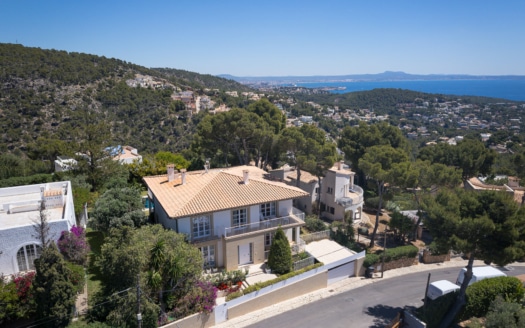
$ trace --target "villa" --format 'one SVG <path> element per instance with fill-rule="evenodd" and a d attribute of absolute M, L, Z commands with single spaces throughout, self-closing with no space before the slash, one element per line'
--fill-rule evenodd
<path fill-rule="evenodd" d="M 308 193 L 298 188 L 270 179 L 268 173 L 254 166 L 243 166 L 218 169 L 211 169 L 207 163 L 205 170 L 188 172 L 184 170 L 177 172 L 173 165 L 168 165 L 166 175 L 143 177 L 147 188 L 154 220 L 165 227 L 186 235 L 189 241 L 201 250 L 206 268 L 223 268 L 233 270 L 245 265 L 263 263 L 267 258 L 272 239 L 276 230 L 281 227 L 292 245 L 301 243 L 300 235 L 300 227 L 304 225 L 304 213 L 293 207 L 293 200 L 308 197 Z"/>
<path fill-rule="evenodd" d="M 0 274 L 9 275 L 34 269 L 34 260 L 38 258 L 42 249 L 42 245 L 35 228 L 40 222 L 41 209 L 43 204 L 43 213 L 46 217 L 49 225 L 48 239 L 58 242 L 62 231 L 69 231 L 72 226 L 76 224 L 71 183 L 67 181 L 4 188 L 0 188 Z"/>
<path fill-rule="evenodd" d="M 363 189 L 354 183 L 355 172 L 351 171 L 342 161 L 336 163 L 333 167 L 326 171 L 325 177 L 321 178 L 321 191 L 317 177 L 305 171 L 300 170 L 299 184 L 299 188 L 307 192 L 309 194 L 295 201 L 296 206 L 308 214 L 313 213 L 318 201 L 320 201 L 320 206 L 321 216 L 333 221 L 341 221 L 347 219 L 354 221 L 360 221 L 364 203 L 363 194 Z M 292 186 L 297 186 L 297 170 L 286 165 L 270 172 L 271 176 Z"/>

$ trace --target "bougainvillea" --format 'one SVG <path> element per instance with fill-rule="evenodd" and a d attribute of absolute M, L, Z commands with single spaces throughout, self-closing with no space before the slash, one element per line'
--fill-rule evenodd
<path fill-rule="evenodd" d="M 60 251 L 64 256 L 68 260 L 75 263 L 83 265 L 86 264 L 87 258 L 89 251 L 89 246 L 87 242 L 84 229 L 80 227 L 74 225 L 69 231 L 62 231 L 61 236 L 58 242 L 58 247 Z"/>
<path fill-rule="evenodd" d="M 34 276 L 35 276 L 35 272 L 29 272 L 23 275 L 19 275 L 14 278 L 14 282 L 15 284 L 18 297 L 21 303 L 28 304 L 32 299 L 31 288 Z"/>
<path fill-rule="evenodd" d="M 207 314 L 211 313 L 215 304 L 217 296 L 217 288 L 209 282 L 198 281 L 192 289 L 181 299 L 179 299 L 173 311 L 177 318 L 181 318 L 196 313 L 203 312 Z"/>

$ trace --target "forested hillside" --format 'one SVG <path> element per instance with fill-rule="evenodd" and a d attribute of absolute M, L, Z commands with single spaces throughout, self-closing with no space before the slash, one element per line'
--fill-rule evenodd
<path fill-rule="evenodd" d="M 191 90 L 198 94 L 205 89 L 220 89 L 214 93 L 220 96 L 224 90 L 246 90 L 247 88 L 233 81 L 179 70 L 161 69 L 150 69 L 120 60 L 86 54 L 26 47 L 13 44 L 0 44 L 0 151 L 18 154 L 27 154 L 31 157 L 51 160 L 59 153 L 81 151 L 79 146 L 86 137 L 86 133 L 93 127 L 107 144 L 128 144 L 151 153 L 161 150 L 180 151 L 188 146 L 198 116 L 191 118 L 183 106 L 172 98 L 173 92 Z M 126 84 L 126 80 L 135 79 L 138 74 L 156 82 L 157 87 L 133 87 Z"/>

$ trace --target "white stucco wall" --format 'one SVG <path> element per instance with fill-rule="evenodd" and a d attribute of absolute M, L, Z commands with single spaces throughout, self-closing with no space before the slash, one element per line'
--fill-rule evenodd
<path fill-rule="evenodd" d="M 293 200 L 289 199 L 290 200 L 286 200 L 278 202 L 278 215 L 279 217 L 286 216 L 290 215 L 292 212 L 293 204 Z"/>
<path fill-rule="evenodd" d="M 225 228 L 231 226 L 231 211 L 229 210 L 224 210 L 226 211 L 221 211 L 213 213 L 214 233 L 219 236 L 223 236 L 225 232 Z"/>
<path fill-rule="evenodd" d="M 0 230 L 0 250 L 2 253 L 0 256 L 0 274 L 8 275 L 17 273 L 19 270 L 16 257 L 18 250 L 26 245 L 33 244 L 42 245 L 33 226 L 25 226 L 23 227 L 18 227 L 7 230 Z M 56 243 L 60 237 L 62 231 L 67 231 L 72 227 L 67 220 L 63 220 L 49 223 L 49 238 L 53 240 Z"/>
<path fill-rule="evenodd" d="M 260 205 L 254 205 L 256 206 L 252 206 L 249 208 L 248 223 L 260 222 Z"/>

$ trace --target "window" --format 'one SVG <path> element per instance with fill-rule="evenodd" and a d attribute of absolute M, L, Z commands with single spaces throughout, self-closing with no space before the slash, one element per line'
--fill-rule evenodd
<path fill-rule="evenodd" d="M 245 208 L 241 209 L 233 210 L 232 214 L 233 218 L 233 221 L 232 226 L 237 227 L 242 225 L 247 224 L 247 210 L 248 209 Z"/>
<path fill-rule="evenodd" d="M 315 190 L 315 194 L 318 194 L 319 192 L 319 187 L 316 187 Z"/>
<path fill-rule="evenodd" d="M 331 187 L 327 187 L 327 193 L 329 194 L 333 194 L 333 188 Z"/>
<path fill-rule="evenodd" d="M 275 202 L 272 202 L 270 203 L 261 204 L 260 207 L 260 213 L 262 218 L 265 219 L 271 218 L 276 216 Z"/>
<path fill-rule="evenodd" d="M 215 246 L 213 245 L 209 245 L 200 247 L 198 248 L 201 252 L 203 259 L 203 263 L 205 268 L 211 268 L 215 267 Z"/>
<path fill-rule="evenodd" d="M 275 233 L 274 232 L 270 232 L 265 234 L 265 248 L 268 249 L 271 245 L 274 238 Z"/>
<path fill-rule="evenodd" d="M 193 238 L 197 238 L 201 237 L 208 236 L 211 234 L 210 223 L 210 217 L 208 216 L 202 216 L 194 218 L 193 219 Z"/>
<path fill-rule="evenodd" d="M 329 212 L 330 214 L 334 214 L 335 210 L 334 211 L 334 207 L 329 207 Z"/>
<path fill-rule="evenodd" d="M 35 270 L 34 260 L 40 257 L 41 251 L 41 246 L 34 244 L 30 244 L 32 245 L 27 245 L 19 249 L 17 253 L 17 260 L 19 271 Z"/>

